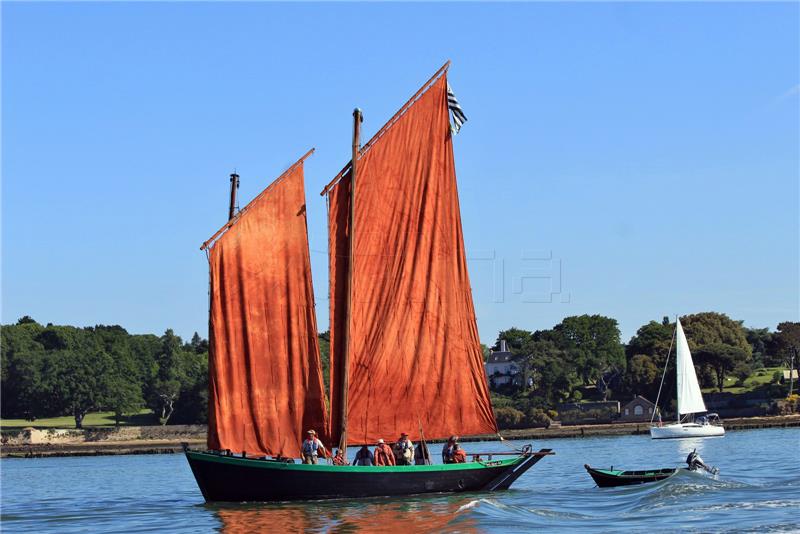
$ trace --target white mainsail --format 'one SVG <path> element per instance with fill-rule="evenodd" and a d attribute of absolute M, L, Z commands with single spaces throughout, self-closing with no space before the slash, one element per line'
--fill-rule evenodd
<path fill-rule="evenodd" d="M 698 413 L 707 411 L 702 396 L 688 343 L 680 322 L 681 321 L 677 320 L 677 357 L 676 361 L 677 375 L 677 401 L 678 411 L 680 415 L 692 413 Z"/>

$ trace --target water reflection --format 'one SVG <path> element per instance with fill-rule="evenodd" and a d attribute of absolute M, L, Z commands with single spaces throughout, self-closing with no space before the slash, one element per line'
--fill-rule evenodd
<path fill-rule="evenodd" d="M 710 437 L 701 438 L 686 438 L 678 439 L 678 451 L 684 455 L 687 455 L 696 449 L 698 454 L 702 455 L 704 451 L 704 447 L 708 444 L 709 441 L 713 442 L 716 438 Z"/>
<path fill-rule="evenodd" d="M 476 520 L 469 515 L 470 504 L 481 497 L 474 494 L 427 497 L 412 497 L 400 499 L 366 499 L 358 501 L 345 500 L 290 503 L 212 505 L 207 506 L 221 523 L 220 531 L 226 534 L 240 534 L 256 532 L 362 532 L 400 528 L 415 532 L 440 532 L 444 531 L 479 532 Z"/>

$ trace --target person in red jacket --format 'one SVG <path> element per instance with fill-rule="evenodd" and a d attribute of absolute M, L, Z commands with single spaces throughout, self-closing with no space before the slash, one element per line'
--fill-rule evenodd
<path fill-rule="evenodd" d="M 376 466 L 395 466 L 395 461 L 394 454 L 391 448 L 385 443 L 383 439 L 379 439 L 374 452 L 374 461 Z"/>

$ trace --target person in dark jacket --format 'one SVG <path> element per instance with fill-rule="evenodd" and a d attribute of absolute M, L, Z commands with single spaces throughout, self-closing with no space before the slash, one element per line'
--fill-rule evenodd
<path fill-rule="evenodd" d="M 373 453 L 369 449 L 368 445 L 364 444 L 359 450 L 356 454 L 354 460 L 353 465 L 362 466 L 374 466 L 374 457 Z"/>
<path fill-rule="evenodd" d="M 430 454 L 427 446 L 425 442 L 421 441 L 416 447 L 414 455 L 414 459 L 415 465 L 431 465 Z"/>
<path fill-rule="evenodd" d="M 458 436 L 452 435 L 444 445 L 442 451 L 442 460 L 444 464 L 452 463 L 453 448 L 458 440 Z"/>

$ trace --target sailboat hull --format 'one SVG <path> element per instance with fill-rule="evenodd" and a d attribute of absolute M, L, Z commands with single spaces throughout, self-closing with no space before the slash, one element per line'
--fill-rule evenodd
<path fill-rule="evenodd" d="M 527 453 L 513 459 L 441 465 L 382 467 L 289 464 L 270 460 L 252 459 L 206 452 L 186 451 L 186 457 L 205 500 L 209 502 L 279 501 L 394 496 L 432 493 L 478 491 L 492 491 L 506 489 L 520 476 L 551 451 L 547 448 L 535 453 Z"/>
<path fill-rule="evenodd" d="M 678 423 L 676 424 L 666 425 L 659 427 L 654 426 L 650 428 L 651 439 L 667 439 L 686 438 L 709 437 L 715 437 L 724 436 L 726 430 L 721 426 L 708 424 L 688 423 Z"/>

